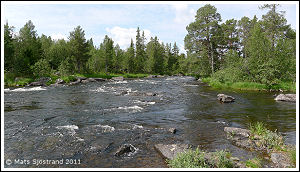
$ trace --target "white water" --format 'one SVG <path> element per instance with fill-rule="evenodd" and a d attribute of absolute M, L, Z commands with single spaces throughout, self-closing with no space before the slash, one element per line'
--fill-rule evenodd
<path fill-rule="evenodd" d="M 73 136 L 75 133 L 76 135 L 76 131 L 74 131 L 79 129 L 78 126 L 74 125 L 67 125 L 65 126 L 58 126 L 55 128 L 60 129 L 65 129 L 69 131 L 69 134 Z"/>
<path fill-rule="evenodd" d="M 137 100 L 134 100 L 133 103 L 144 105 L 152 105 L 156 103 L 154 102 L 150 102 Z"/>
<path fill-rule="evenodd" d="M 43 89 L 40 85 L 39 87 L 25 88 L 19 88 L 11 90 L 8 88 L 9 89 L 5 89 L 3 90 L 8 92 L 10 91 L 13 92 L 20 92 L 31 91 L 35 91 L 48 90 L 44 88 Z"/>
<path fill-rule="evenodd" d="M 102 125 L 98 124 L 100 125 L 95 125 L 95 127 L 99 127 L 103 129 L 103 132 L 110 132 L 115 131 L 115 128 L 111 126 L 107 125 Z"/>

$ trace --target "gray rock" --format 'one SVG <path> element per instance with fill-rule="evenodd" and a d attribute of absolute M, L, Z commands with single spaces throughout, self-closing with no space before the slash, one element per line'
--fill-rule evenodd
<path fill-rule="evenodd" d="M 250 135 L 250 131 L 246 129 L 239 128 L 233 127 L 224 127 L 224 131 L 227 133 L 231 134 L 232 135 L 240 135 L 240 136 L 248 138 Z"/>
<path fill-rule="evenodd" d="M 91 82 L 87 79 L 83 80 L 81 80 L 81 83 L 86 83 Z"/>
<path fill-rule="evenodd" d="M 92 79 L 96 81 L 106 81 L 106 79 L 100 78 L 90 78 L 88 79 Z"/>
<path fill-rule="evenodd" d="M 285 168 L 292 167 L 292 164 L 290 163 L 289 156 L 288 157 L 287 153 L 281 152 L 279 153 L 271 153 L 271 159 L 273 163 L 274 163 L 276 168 Z"/>
<path fill-rule="evenodd" d="M 49 77 L 42 77 L 37 80 L 37 81 L 27 84 L 27 86 L 46 86 L 46 83 L 49 81 L 51 81 L 51 78 Z"/>
<path fill-rule="evenodd" d="M 58 78 L 55 83 L 56 84 L 64 84 L 66 82 L 62 79 Z"/>
<path fill-rule="evenodd" d="M 144 94 L 147 96 L 157 96 L 157 93 L 148 92 Z"/>
<path fill-rule="evenodd" d="M 164 157 L 168 159 L 174 159 L 178 153 L 180 153 L 186 151 L 189 147 L 189 145 L 187 144 L 157 144 L 154 146 L 157 151 Z"/>
<path fill-rule="evenodd" d="M 158 94 L 157 93 L 147 92 L 146 93 L 142 92 L 131 92 L 130 95 L 133 96 L 157 96 Z"/>
<path fill-rule="evenodd" d="M 235 98 L 234 97 L 223 94 L 218 94 L 217 96 L 218 98 L 217 99 L 222 102 L 225 103 L 227 103 L 234 102 Z"/>
<path fill-rule="evenodd" d="M 136 149 L 133 145 L 129 144 L 124 144 L 122 145 L 118 148 L 118 149 L 115 154 L 115 156 L 119 156 L 126 155 L 130 156 L 131 154 L 136 152 L 137 151 L 137 147 Z"/>
<path fill-rule="evenodd" d="M 95 82 L 97 81 L 93 78 L 88 78 L 87 80 L 90 82 Z"/>
<path fill-rule="evenodd" d="M 111 79 L 114 81 L 123 81 L 124 79 L 125 78 L 121 76 L 119 77 L 112 77 Z"/>
<path fill-rule="evenodd" d="M 274 99 L 277 101 L 285 101 L 292 102 L 296 102 L 296 94 L 280 94 Z"/>
<path fill-rule="evenodd" d="M 38 82 L 33 82 L 26 85 L 28 86 L 45 86 L 45 83 L 37 81 Z"/>
<path fill-rule="evenodd" d="M 169 128 L 171 129 L 167 130 L 173 134 L 175 134 L 177 132 L 176 128 Z"/>
<path fill-rule="evenodd" d="M 70 81 L 69 85 L 74 85 L 80 83 L 82 81 L 79 79 L 75 80 L 77 81 L 71 82 Z"/>

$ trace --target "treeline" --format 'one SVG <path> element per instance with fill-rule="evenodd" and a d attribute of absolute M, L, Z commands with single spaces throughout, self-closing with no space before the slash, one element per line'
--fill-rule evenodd
<path fill-rule="evenodd" d="M 210 76 L 212 79 L 222 83 L 247 82 L 254 82 L 264 84 L 268 86 L 276 85 L 280 82 L 296 82 L 296 32 L 288 25 L 283 12 L 278 10 L 278 5 L 274 4 L 270 5 L 267 4 L 259 7 L 261 9 L 267 9 L 268 11 L 259 21 L 255 15 L 252 19 L 243 16 L 240 20 L 231 19 L 226 21 L 221 24 L 221 16 L 213 5 L 206 5 L 198 10 L 194 21 L 187 26 L 188 33 L 185 38 L 185 47 L 188 51 L 187 59 L 193 67 L 188 68 L 190 72 L 198 74 L 205 77 Z"/>
<path fill-rule="evenodd" d="M 76 73 L 117 73 L 121 74 L 128 73 L 174 74 L 180 72 L 180 62 L 185 58 L 184 54 L 179 55 L 179 49 L 175 41 L 174 45 L 161 43 L 157 37 L 151 37 L 147 44 L 144 32 L 137 28 L 136 43 L 134 44 L 132 39 L 129 49 L 123 50 L 110 38 L 106 35 L 102 43 L 97 48 L 94 44 L 92 39 L 86 40 L 84 30 L 79 26 L 74 29 L 69 35 L 68 40 L 61 39 L 59 40 L 54 40 L 49 36 L 43 34 L 39 37 L 32 22 L 28 21 L 20 30 L 17 36 L 13 34 L 13 27 L 6 23 L 4 27 L 5 29 L 4 37 L 5 45 L 5 73 L 12 73 L 16 76 L 36 77 L 49 76 L 54 74 L 61 75 L 70 75 Z"/>
<path fill-rule="evenodd" d="M 274 4 L 261 6 L 260 8 L 269 10 L 260 20 L 255 16 L 251 19 L 245 16 L 239 20 L 231 19 L 221 23 L 221 16 L 215 7 L 208 4 L 198 9 L 194 22 L 190 23 L 186 28 L 188 32 L 184 39 L 187 55 L 179 53 L 179 49 L 175 42 L 174 45 L 161 43 L 156 36 L 146 40 L 144 32 L 137 28 L 135 42 L 131 39 L 131 44 L 126 50 L 122 50 L 113 40 L 106 35 L 103 41 L 99 46 L 95 46 L 92 39 L 86 40 L 84 30 L 79 26 L 69 33 L 68 40 L 54 40 L 49 36 L 43 35 L 39 37 L 32 22 L 28 21 L 16 36 L 12 33 L 14 28 L 6 23 L 4 27 L 4 51 L 5 73 L 9 73 L 15 76 L 38 77 L 52 75 L 68 75 L 76 73 L 117 73 L 121 74 L 128 73 L 159 74 L 190 74 L 202 77 L 209 77 L 221 83 L 248 82 L 260 83 L 269 86 L 275 85 L 281 82 L 295 82 L 296 78 L 296 32 L 288 24 L 283 12 L 278 10 L 278 5 Z"/>

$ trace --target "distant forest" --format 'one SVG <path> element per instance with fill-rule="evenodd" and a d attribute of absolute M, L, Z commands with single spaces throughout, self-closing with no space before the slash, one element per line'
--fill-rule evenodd
<path fill-rule="evenodd" d="M 138 26 L 136 32 L 135 43 L 131 40 L 130 47 L 125 50 L 121 49 L 107 34 L 100 45 L 94 45 L 92 38 L 86 41 L 84 29 L 78 26 L 71 31 L 67 40 L 54 40 L 49 36 L 44 35 L 38 36 L 35 26 L 30 20 L 22 27 L 17 35 L 14 34 L 14 27 L 6 23 L 4 27 L 4 62 L 5 76 L 16 77 L 27 77 L 36 78 L 55 75 L 64 76 L 79 73 L 97 73 L 114 74 L 134 73 L 172 75 L 176 74 L 195 75 L 202 77 L 210 77 L 222 83 L 231 82 L 240 82 L 244 81 L 272 85 L 282 82 L 296 82 L 296 33 L 287 22 L 283 12 L 278 10 L 278 4 L 263 5 L 258 8 L 269 10 L 260 20 L 255 16 L 251 19 L 245 16 L 238 20 L 232 19 L 221 22 L 221 16 L 214 6 L 207 4 L 197 10 L 195 20 L 186 27 L 188 33 L 184 39 L 187 54 L 180 54 L 176 43 L 161 43 L 156 36 L 146 40 L 144 33 Z"/>

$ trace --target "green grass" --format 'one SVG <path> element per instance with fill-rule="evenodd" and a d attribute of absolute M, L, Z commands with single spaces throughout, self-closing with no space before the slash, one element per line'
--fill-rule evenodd
<path fill-rule="evenodd" d="M 270 86 L 270 87 L 264 84 L 252 82 L 228 82 L 222 83 L 219 81 L 210 77 L 206 77 L 208 78 L 201 78 L 202 81 L 207 83 L 212 87 L 218 89 L 226 89 L 245 90 L 256 90 L 254 91 L 268 90 L 272 89 L 275 90 L 279 90 L 279 89 L 287 91 L 296 92 L 296 84 L 292 82 L 284 82 L 282 81 L 280 82 L 276 85 Z"/>
<path fill-rule="evenodd" d="M 96 78 L 110 79 L 113 77 L 123 76 L 125 78 L 143 78 L 149 76 L 149 74 L 115 74 L 97 73 L 87 74 L 83 74 L 75 73 L 77 74 L 64 76 L 50 75 L 51 80 L 46 83 L 46 85 L 54 84 L 57 79 L 59 78 L 63 80 L 67 83 L 74 82 L 72 81 L 76 81 L 76 77 Z M 16 75 L 12 73 L 5 73 L 4 76 L 4 83 L 5 87 L 16 87 L 17 85 L 22 86 L 24 86 L 36 80 L 38 78 L 30 77 L 18 77 L 18 79 L 19 80 L 15 81 Z"/>
<path fill-rule="evenodd" d="M 289 156 L 290 160 L 294 167 L 296 167 L 296 147 L 292 147 L 294 148 L 289 148 L 288 147 L 287 152 Z"/>
<path fill-rule="evenodd" d="M 255 158 L 248 160 L 245 162 L 246 167 L 251 168 L 262 168 L 262 160 L 259 158 L 255 157 Z"/>
<path fill-rule="evenodd" d="M 9 87 L 24 86 L 34 81 L 34 78 L 26 77 L 18 77 L 18 78 L 17 81 L 15 80 L 17 77 L 15 74 L 9 73 L 5 73 L 4 76 L 4 83 L 5 87 Z"/>
<path fill-rule="evenodd" d="M 229 152 L 221 150 L 222 151 L 213 152 L 212 155 L 211 159 L 206 159 L 205 156 L 206 152 L 201 152 L 198 148 L 196 150 L 192 150 L 190 149 L 184 152 L 180 153 L 172 160 L 166 160 L 167 163 L 169 167 L 174 168 L 233 168 L 234 166 L 233 161 L 230 159 L 231 155 Z"/>
<path fill-rule="evenodd" d="M 260 138 L 259 139 L 257 143 L 258 144 L 257 146 L 265 148 L 269 150 L 271 151 L 269 152 L 276 151 L 282 151 L 286 148 L 283 137 L 279 134 L 270 130 L 267 129 L 264 123 L 260 122 L 256 122 L 256 123 L 250 125 L 249 130 L 250 128 L 250 139 Z"/>

